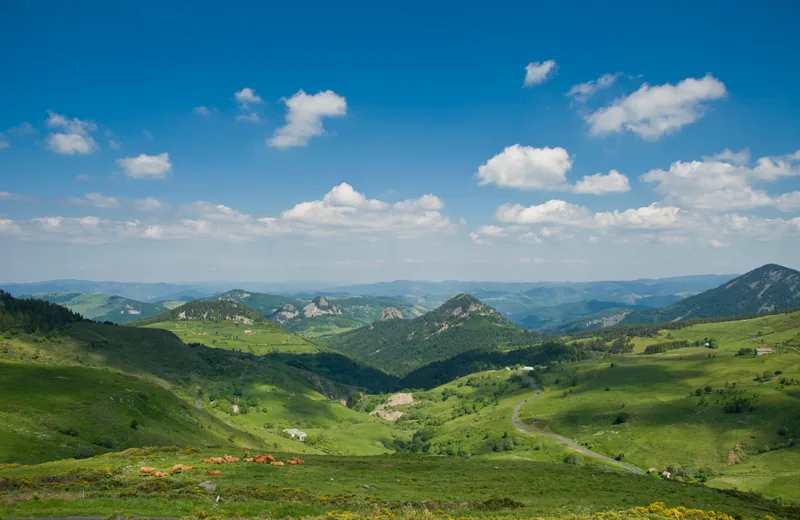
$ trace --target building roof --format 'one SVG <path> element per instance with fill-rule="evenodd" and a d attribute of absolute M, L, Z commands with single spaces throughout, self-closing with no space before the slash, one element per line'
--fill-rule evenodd
<path fill-rule="evenodd" d="M 764 348 L 755 348 L 756 352 L 773 352 L 775 351 L 771 348 L 767 347 L 762 347 Z"/>

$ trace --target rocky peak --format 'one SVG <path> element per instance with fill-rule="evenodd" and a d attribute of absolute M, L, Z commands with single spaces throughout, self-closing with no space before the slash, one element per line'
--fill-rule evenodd
<path fill-rule="evenodd" d="M 394 307 L 386 307 L 382 312 L 376 321 L 381 322 L 387 321 L 395 319 L 402 319 L 403 317 L 401 311 Z"/>
<path fill-rule="evenodd" d="M 331 305 L 330 303 L 325 297 L 321 296 L 317 296 L 317 297 L 312 300 L 312 301 L 316 306 L 318 308 L 322 310 L 325 310 L 332 306 Z"/>

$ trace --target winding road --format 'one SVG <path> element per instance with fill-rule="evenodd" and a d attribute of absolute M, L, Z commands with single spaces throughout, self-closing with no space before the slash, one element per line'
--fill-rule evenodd
<path fill-rule="evenodd" d="M 632 465 L 618 461 L 587 449 L 571 440 L 554 433 L 544 431 L 535 427 L 522 424 L 518 418 L 521 407 L 531 399 L 535 398 L 538 394 L 527 398 L 518 404 L 514 409 L 512 417 L 512 421 L 515 427 L 524 433 L 544 435 L 556 440 L 587 456 L 604 461 L 616 466 L 640 475 L 644 474 L 641 470 Z"/>

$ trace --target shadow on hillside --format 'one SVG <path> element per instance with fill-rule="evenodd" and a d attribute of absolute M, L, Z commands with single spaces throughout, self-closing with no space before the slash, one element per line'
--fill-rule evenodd
<path fill-rule="evenodd" d="M 395 391 L 401 388 L 400 379 L 374 368 L 363 365 L 342 354 L 327 352 L 312 354 L 288 353 L 273 353 L 266 356 L 270 359 L 317 374 L 331 381 L 367 390 L 371 393 L 385 393 Z"/>
<path fill-rule="evenodd" d="M 551 342 L 529 348 L 514 350 L 508 352 L 475 350 L 460 354 L 447 360 L 432 363 L 416 370 L 405 376 L 400 382 L 404 388 L 409 388 L 427 390 L 475 372 L 500 369 L 518 364 L 527 365 L 541 365 L 556 361 L 577 361 L 585 358 L 586 353 L 572 346 L 560 343 Z"/>

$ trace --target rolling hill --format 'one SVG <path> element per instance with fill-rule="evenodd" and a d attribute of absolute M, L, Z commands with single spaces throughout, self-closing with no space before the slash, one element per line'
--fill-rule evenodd
<path fill-rule="evenodd" d="M 147 303 L 134 300 L 115 295 L 79 293 L 72 293 L 57 292 L 53 293 L 37 293 L 24 295 L 23 298 L 31 298 L 44 300 L 61 305 L 79 313 L 86 318 L 101 322 L 108 321 L 114 323 L 123 323 L 151 317 L 167 311 L 167 307 L 160 303 Z"/>
<path fill-rule="evenodd" d="M 415 319 L 382 321 L 348 332 L 327 338 L 324 342 L 328 346 L 394 375 L 402 376 L 429 363 L 441 361 L 471 350 L 492 350 L 497 348 L 522 347 L 541 342 L 541 334 L 518 328 L 495 311 L 470 295 L 460 294 L 446 302 L 438 308 Z"/>
<path fill-rule="evenodd" d="M 378 319 L 386 309 L 396 309 L 402 318 L 414 318 L 427 309 L 394 298 L 375 296 L 364 297 L 318 296 L 311 299 L 306 299 L 262 293 L 256 293 L 238 289 L 204 299 L 206 301 L 231 301 L 239 303 L 278 323 L 284 328 L 311 338 L 326 336 L 354 329 L 371 323 Z"/>

